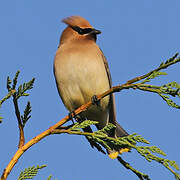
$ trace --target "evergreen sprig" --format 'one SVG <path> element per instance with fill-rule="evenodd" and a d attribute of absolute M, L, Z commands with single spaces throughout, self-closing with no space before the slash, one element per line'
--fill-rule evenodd
<path fill-rule="evenodd" d="M 174 82 L 171 82 L 160 87 L 160 91 L 161 91 L 159 94 L 161 98 L 162 96 L 163 101 L 164 99 L 168 105 L 175 108 L 180 109 L 180 106 L 177 104 L 171 99 L 170 98 L 169 96 L 163 94 L 167 94 L 170 95 L 174 97 L 176 97 L 176 96 L 180 98 L 180 84 L 177 84 L 179 83 L 172 81 Z"/>
<path fill-rule="evenodd" d="M 124 137 L 122 137 L 122 139 L 126 139 L 134 144 L 137 142 L 141 143 L 150 144 L 150 142 L 148 141 L 140 135 L 137 135 L 136 133 L 132 133 L 134 134 Z"/>
<path fill-rule="evenodd" d="M 162 75 L 167 75 L 167 73 L 166 72 L 154 71 L 153 73 L 149 75 L 146 79 L 141 82 L 143 84 L 147 82 L 150 82 L 150 80 Z"/>
<path fill-rule="evenodd" d="M 163 61 L 160 65 L 159 68 L 163 69 L 167 67 L 168 64 L 168 66 L 174 64 L 178 62 L 180 62 L 180 57 L 178 58 L 177 58 L 179 54 L 180 53 L 176 53 L 174 56 L 165 61 L 165 64 Z"/>
<path fill-rule="evenodd" d="M 33 79 L 29 81 L 29 82 L 21 84 L 17 89 L 17 91 L 16 89 L 18 77 L 20 73 L 20 71 L 17 71 L 14 78 L 13 77 L 13 82 L 8 75 L 7 79 L 7 83 L 6 87 L 7 87 L 9 93 L 11 90 L 15 90 L 16 92 L 15 91 L 14 95 L 16 98 L 17 99 L 21 97 L 22 96 L 28 96 L 29 94 L 24 92 L 27 92 L 25 91 L 32 89 L 33 87 L 33 83 L 34 85 L 35 78 L 31 78 Z"/>
<path fill-rule="evenodd" d="M 145 79 L 136 85 L 137 86 L 133 89 L 137 89 L 135 88 L 145 91 L 147 91 L 159 94 L 160 97 L 170 106 L 175 108 L 180 109 L 180 105 L 176 104 L 168 95 L 172 96 L 173 97 L 180 97 L 180 84 L 174 81 L 163 85 L 162 86 L 158 86 L 147 84 L 144 83 L 150 82 L 153 79 L 161 75 L 167 75 L 167 73 L 159 71 L 166 68 L 169 66 L 178 62 L 180 62 L 180 57 L 176 57 L 179 55 L 178 54 L 177 52 L 173 57 L 164 62 L 160 64 L 160 66 L 156 69 L 143 76 L 140 77 L 140 79 Z M 136 79 L 135 77 L 135 81 L 139 79 L 138 78 Z"/>
<path fill-rule="evenodd" d="M 80 135 L 84 135 L 94 143 L 96 144 L 96 148 L 102 152 L 104 147 L 107 150 L 116 150 L 118 151 L 124 148 L 126 148 L 130 150 L 134 149 L 149 162 L 155 161 L 161 164 L 174 174 L 176 179 L 180 180 L 179 174 L 175 172 L 172 168 L 179 170 L 179 168 L 175 161 L 170 160 L 157 156 L 159 155 L 166 156 L 166 154 L 159 148 L 155 146 L 138 146 L 138 143 L 142 143 L 149 144 L 149 142 L 141 136 L 134 134 L 124 137 L 114 138 L 111 136 L 114 132 L 115 128 L 114 125 L 110 124 L 98 131 L 92 132 L 84 132 L 80 129 L 96 124 L 97 122 L 89 120 L 85 121 L 81 123 L 77 123 L 69 129 L 63 129 L 57 128 L 62 126 L 62 125 L 69 120 L 65 118 L 60 121 L 59 122 L 36 137 L 36 141 L 35 143 L 34 139 L 28 141 L 32 143 L 26 143 L 26 148 L 24 145 L 24 134 L 22 134 L 24 126 L 30 117 L 31 109 L 30 103 L 28 102 L 24 111 L 24 115 L 21 117 L 18 105 L 18 99 L 22 96 L 26 96 L 30 95 L 25 91 L 32 89 L 34 82 L 34 78 L 28 82 L 20 85 L 16 89 L 18 77 L 20 72 L 18 70 L 12 82 L 8 76 L 7 83 L 8 95 L 3 98 L 0 102 L 0 105 L 9 98 L 13 95 L 13 101 L 15 106 L 15 110 L 19 125 L 20 129 L 20 141 L 18 150 L 2 174 L 2 178 L 6 179 L 9 174 L 21 155 L 34 144 L 50 134 L 63 133 L 73 134 Z M 113 87 L 108 91 L 105 92 L 97 98 L 101 99 L 107 95 L 114 92 L 118 92 L 124 89 L 130 89 L 130 88 L 143 90 L 159 94 L 170 106 L 180 109 L 180 106 L 174 103 L 168 96 L 180 97 L 180 85 L 176 82 L 171 82 L 167 84 L 161 86 L 157 86 L 145 84 L 153 79 L 162 75 L 168 75 L 164 72 L 160 71 L 180 61 L 180 57 L 176 53 L 173 57 L 162 63 L 161 63 L 159 67 L 152 71 L 144 75 L 131 79 L 121 86 Z M 31 167 L 24 170 L 19 176 L 18 180 L 31 179 L 37 175 L 39 169 L 41 169 L 46 166 L 42 165 L 44 166 Z M 130 166 L 130 164 L 123 161 L 119 155 L 118 160 L 128 169 L 135 173 L 140 179 L 150 179 L 147 175 L 142 173 Z M 81 106 L 80 110 L 75 110 L 77 115 L 88 108 L 93 103 L 88 103 L 83 106 L 84 110 Z M 134 83 L 138 81 L 143 81 L 137 84 Z M 24 147 L 23 152 L 21 147 Z M 48 177 L 51 178 L 51 176 Z"/>
<path fill-rule="evenodd" d="M 90 120 L 86 120 L 80 123 L 75 123 L 71 128 L 71 130 L 76 130 L 77 131 L 83 128 L 85 128 L 89 126 L 97 124 L 98 122 Z"/>
<path fill-rule="evenodd" d="M 15 90 L 10 90 L 12 91 L 9 91 L 7 95 L 0 100 L 0 108 L 1 106 L 1 105 L 15 93 Z"/>
<path fill-rule="evenodd" d="M 29 94 L 30 93 L 25 93 L 26 91 L 32 89 L 33 87 L 33 83 L 34 85 L 35 78 L 33 78 L 33 79 L 26 83 L 23 83 L 23 85 L 20 85 L 18 88 L 16 96 L 17 99 L 21 97 L 22 96 L 28 96 Z"/>
<path fill-rule="evenodd" d="M 0 115 L 0 123 L 2 123 L 2 117 Z"/>
<path fill-rule="evenodd" d="M 166 153 L 156 146 L 139 146 L 136 144 L 141 143 L 149 144 L 149 141 L 142 137 L 142 136 L 135 134 L 129 135 L 124 137 L 112 138 L 114 137 L 109 137 L 108 134 L 112 132 L 114 128 L 114 124 L 108 124 L 108 125 L 103 128 L 103 129 L 90 133 L 85 132 L 78 130 L 80 131 L 73 132 L 73 127 L 66 131 L 67 133 L 72 134 L 77 134 L 81 135 L 88 136 L 88 138 L 94 141 L 102 147 L 106 149 L 107 150 L 114 150 L 112 149 L 118 150 L 122 148 L 125 148 L 134 149 L 149 162 L 154 161 L 155 161 L 161 164 L 169 170 L 174 174 L 176 178 L 178 177 L 179 179 L 179 174 L 172 170 L 171 167 L 176 168 L 174 169 L 179 170 L 179 168 L 176 162 L 171 160 L 156 156 L 159 155 L 166 156 Z M 89 125 L 96 124 L 97 122 L 87 120 L 89 121 L 85 121 L 81 123 L 77 123 L 73 126 L 77 127 L 84 127 L 84 124 Z M 138 171 L 133 168 L 131 170 L 137 173 Z M 83 123 L 83 126 L 81 124 Z M 146 176 L 148 177 L 147 179 L 150 177 Z M 129 164 L 128 167 L 130 166 Z"/>
<path fill-rule="evenodd" d="M 19 69 L 16 73 L 14 78 L 13 81 L 12 89 L 15 89 L 17 84 L 17 80 L 20 73 Z"/>
<path fill-rule="evenodd" d="M 103 134 L 101 135 L 106 134 L 111 134 L 112 131 L 116 129 L 115 128 L 116 126 L 114 124 L 110 123 L 108 124 L 107 124 L 104 128 L 100 130 L 95 132 L 97 134 Z"/>
<path fill-rule="evenodd" d="M 21 172 L 19 178 L 18 176 L 18 180 L 21 180 L 32 179 L 38 174 L 39 170 L 46 167 L 46 165 L 42 165 L 42 166 L 37 165 L 36 167 L 34 166 L 27 168 L 23 171 Z"/>
<path fill-rule="evenodd" d="M 180 106 L 177 104 L 171 99 L 170 100 L 170 96 L 175 97 L 180 97 L 180 85 L 176 82 L 171 82 L 164 85 L 160 86 L 158 86 L 147 84 L 143 84 L 139 83 L 135 85 L 137 85 L 136 88 L 141 90 L 151 92 L 156 93 L 170 106 L 175 108 L 180 109 Z"/>
<path fill-rule="evenodd" d="M 11 86 L 10 86 L 12 82 L 9 76 L 7 78 L 7 85 L 6 86 L 9 92 L 11 90 Z"/>
<path fill-rule="evenodd" d="M 177 104 L 172 100 L 171 100 L 169 96 L 165 95 L 159 93 L 160 97 L 162 97 L 163 100 L 167 102 L 166 103 L 170 106 L 175 108 L 180 109 L 180 106 Z"/>
<path fill-rule="evenodd" d="M 155 78 L 161 75 L 167 75 L 167 74 L 166 72 L 162 72 L 159 70 L 165 69 L 171 65 L 175 64 L 176 63 L 180 62 L 180 57 L 178 57 L 179 53 L 176 53 L 175 55 L 164 62 L 162 62 L 158 68 L 148 73 L 146 77 L 141 83 L 142 84 L 147 83 L 145 82 L 150 82 L 150 80 Z"/>
<path fill-rule="evenodd" d="M 7 79 L 6 86 L 8 90 L 8 94 L 0 100 L 0 107 L 4 101 L 5 102 L 8 98 L 9 99 L 14 93 L 15 95 L 16 90 L 11 87 L 11 83 L 13 82 L 11 80 L 8 75 Z M 17 80 L 18 74 L 17 72 L 14 79 L 16 80 L 14 80 L 17 84 Z"/>
<path fill-rule="evenodd" d="M 51 174 L 47 179 L 47 180 L 51 180 L 52 176 Z"/>
<path fill-rule="evenodd" d="M 51 180 L 52 176 L 51 174 L 47 179 L 47 180 Z M 57 180 L 59 179 L 54 179 Z"/>
<path fill-rule="evenodd" d="M 180 91 L 179 93 L 180 89 L 180 84 L 177 84 L 179 83 L 172 81 L 174 82 L 171 82 L 162 86 L 161 85 L 160 91 L 161 89 L 162 93 L 172 95 L 170 96 L 176 97 L 176 96 L 180 97 Z"/>
<path fill-rule="evenodd" d="M 20 72 L 21 71 L 17 71 L 14 78 L 13 79 L 12 81 L 8 75 L 7 80 L 7 84 L 6 86 L 8 90 L 8 92 L 12 93 L 11 91 L 13 90 L 14 97 L 17 99 L 18 99 L 22 96 L 27 96 L 30 94 L 26 93 L 26 91 L 32 89 L 33 87 L 33 83 L 34 85 L 35 78 L 31 78 L 33 79 L 28 82 L 24 83 L 20 85 L 19 86 L 16 91 L 17 82 Z"/>
<path fill-rule="evenodd" d="M 26 123 L 31 117 L 30 112 L 31 114 L 32 109 L 31 108 L 30 102 L 28 101 L 25 109 L 24 112 L 23 116 L 21 116 L 21 119 L 23 127 L 24 127 Z"/>

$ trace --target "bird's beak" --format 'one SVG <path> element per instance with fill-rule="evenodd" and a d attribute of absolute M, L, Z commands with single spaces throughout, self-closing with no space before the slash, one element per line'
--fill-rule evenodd
<path fill-rule="evenodd" d="M 89 33 L 92 34 L 101 34 L 101 31 L 96 29 L 94 29 Z"/>

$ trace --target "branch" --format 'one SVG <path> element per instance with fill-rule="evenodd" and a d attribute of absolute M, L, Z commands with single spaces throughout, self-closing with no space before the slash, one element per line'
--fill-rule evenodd
<path fill-rule="evenodd" d="M 0 106 L 8 99 L 17 91 L 13 89 L 14 90 L 10 90 L 6 96 L 0 100 Z"/>
<path fill-rule="evenodd" d="M 18 90 L 18 91 L 13 94 L 13 100 L 15 111 L 16 117 L 17 117 L 19 132 L 19 141 L 18 148 L 22 147 L 24 145 L 25 141 L 23 126 L 21 120 L 21 115 L 19 109 L 18 103 L 18 99 L 17 97 L 19 89 Z M 20 71 L 17 71 L 13 80 L 12 88 L 11 85 L 10 87 L 11 81 L 9 77 L 8 76 L 7 86 L 8 92 L 11 89 L 15 89 L 17 84 L 17 81 Z"/>
<path fill-rule="evenodd" d="M 135 172 L 136 176 L 139 176 L 137 177 L 141 180 L 147 179 L 145 180 L 150 180 L 149 176 L 145 174 L 144 174 L 137 170 L 133 168 L 130 164 L 125 161 L 119 156 L 118 155 L 117 159 L 125 168 L 131 170 L 134 174 Z"/>
<path fill-rule="evenodd" d="M 158 93 L 160 94 L 159 89 L 161 88 L 155 88 L 148 85 L 143 86 L 142 84 L 143 84 L 153 78 L 149 77 L 161 69 L 164 69 L 178 62 L 180 62 L 180 58 L 175 58 L 179 55 L 177 54 L 171 58 L 164 63 L 160 63 L 162 64 L 157 68 L 150 72 L 146 74 L 132 79 L 126 82 L 125 84 L 113 87 L 109 90 L 100 95 L 97 96 L 98 101 L 99 100 L 110 94 L 115 92 L 119 92 L 124 89 L 130 89 L 130 88 L 134 89 L 138 89 L 151 92 Z M 25 144 L 20 147 L 19 148 L 7 166 L 2 175 L 0 180 L 6 180 L 7 177 L 18 160 L 26 150 L 27 150 L 32 146 L 37 143 L 44 138 L 49 135 L 54 134 L 59 131 L 58 127 L 60 127 L 64 124 L 69 121 L 70 117 L 66 116 L 54 125 L 35 137 Z M 82 112 L 87 110 L 92 104 L 91 100 L 74 111 L 71 118 L 75 117 L 77 115 Z M 27 88 L 32 88 L 31 84 L 33 84 L 34 80 L 34 79 L 29 82 L 29 86 L 26 85 L 28 84 L 23 85 L 23 88 L 21 86 L 18 90 L 18 98 L 21 96 L 26 96 L 27 94 L 22 90 Z M 135 147 L 130 143 L 126 142 L 126 147 L 127 145 L 134 148 L 142 155 L 140 149 L 137 149 L 135 145 Z M 134 83 L 141 80 L 145 78 L 144 82 L 136 84 L 132 84 Z M 171 94 L 171 92 L 161 90 L 161 93 Z M 67 130 L 61 130 L 61 132 L 66 133 L 68 133 Z M 15 85 L 17 82 L 17 78 L 13 80 Z M 17 109 L 17 115 L 19 118 L 19 114 Z M 115 141 L 113 137 L 111 140 Z M 9 85 L 7 87 L 10 89 Z M 157 76 L 156 74 L 155 77 Z"/>
<path fill-rule="evenodd" d="M 13 94 L 17 91 L 16 90 L 11 88 L 10 83 L 11 85 L 11 81 L 9 77 L 7 77 L 7 85 L 6 85 L 8 90 L 8 94 L 3 98 L 0 100 L 0 108 L 2 104 L 13 95 L 15 95 Z M 2 119 L 0 116 L 0 124 L 2 122 L 1 119 Z"/>
<path fill-rule="evenodd" d="M 15 111 L 16 116 L 18 121 L 19 133 L 19 143 L 18 148 L 22 147 L 24 145 L 25 141 L 24 132 L 23 128 L 24 128 L 21 121 L 21 117 L 18 104 L 18 101 L 16 97 L 16 92 L 13 96 L 13 100 Z"/>
<path fill-rule="evenodd" d="M 87 120 L 82 123 L 81 124 L 77 123 L 69 129 L 56 129 L 51 132 L 51 134 L 60 134 L 64 133 L 72 135 L 72 134 L 77 135 L 82 135 L 88 137 L 98 143 L 103 147 L 110 150 L 117 149 L 124 149 L 122 148 L 134 149 L 149 162 L 154 161 L 155 161 L 161 164 L 169 170 L 176 178 L 176 179 L 180 179 L 180 175 L 173 170 L 170 166 L 171 166 L 177 170 L 179 170 L 179 168 L 175 161 L 173 161 L 163 158 L 156 156 L 155 153 L 160 155 L 167 156 L 166 155 L 162 150 L 155 146 L 139 146 L 135 145 L 139 142 L 140 143 L 144 143 L 149 144 L 149 142 L 142 137 L 138 135 L 133 134 L 125 137 L 121 137 L 117 138 L 110 137 L 106 134 L 110 134 L 106 130 L 111 131 L 113 126 L 109 124 L 102 129 L 101 130 L 90 133 L 91 132 L 82 132 L 81 130 L 82 126 L 83 128 L 89 126 L 90 124 L 91 126 L 93 121 Z M 126 168 L 130 170 L 137 175 L 139 179 L 144 180 L 144 179 L 149 180 L 151 179 L 146 175 L 135 169 L 128 163 L 124 161 L 121 157 L 118 157 L 118 161 Z"/>
<path fill-rule="evenodd" d="M 176 53 L 173 57 L 169 59 L 164 63 L 162 62 L 159 67 L 153 70 L 146 74 L 132 79 L 126 82 L 128 83 L 125 84 L 131 84 L 135 82 L 139 81 L 146 78 L 155 72 L 159 71 L 163 69 L 165 69 L 170 66 L 178 62 L 180 62 L 180 57 L 178 58 L 176 57 L 180 54 L 178 53 Z"/>
<path fill-rule="evenodd" d="M 18 159 L 22 156 L 22 154 L 32 146 L 37 143 L 41 140 L 47 136 L 51 134 L 52 130 L 57 128 L 61 126 L 69 120 L 69 116 L 66 116 L 66 117 L 62 119 L 57 123 L 53 126 L 48 129 L 35 137 L 28 142 L 17 150 L 13 157 L 7 166 L 2 175 L 0 180 L 6 180 L 7 178 L 7 177 L 16 163 L 17 163 Z M 79 110 L 80 108 L 76 109 L 79 111 L 81 110 Z M 76 112 L 77 114 L 77 111 Z"/>

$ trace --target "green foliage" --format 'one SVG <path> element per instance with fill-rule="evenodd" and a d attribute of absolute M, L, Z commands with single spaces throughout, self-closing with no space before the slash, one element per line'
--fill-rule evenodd
<path fill-rule="evenodd" d="M 172 102 L 174 101 L 170 99 L 169 96 L 164 95 L 160 94 L 159 94 L 162 98 L 165 102 L 166 100 L 166 103 L 170 106 L 175 108 L 180 109 L 180 106 L 178 105 L 174 102 Z"/>
<path fill-rule="evenodd" d="M 2 123 L 2 117 L 0 115 L 0 123 Z"/>
<path fill-rule="evenodd" d="M 169 83 L 164 85 L 160 87 L 161 94 L 160 92 L 159 95 L 163 98 L 161 99 L 165 100 L 168 105 L 175 108 L 180 109 L 180 106 L 174 102 L 172 101 L 174 100 L 170 99 L 170 97 L 166 95 L 162 95 L 165 94 L 167 94 L 172 96 L 175 97 L 176 97 L 176 96 L 180 98 L 180 84 L 179 84 L 176 82 L 171 82 Z"/>
<path fill-rule="evenodd" d="M 25 91 L 32 89 L 33 87 L 33 83 L 34 85 L 35 78 L 33 78 L 33 79 L 26 83 L 23 83 L 23 85 L 20 85 L 18 88 L 18 90 L 16 96 L 17 99 L 21 97 L 22 96 L 28 96 L 29 94 L 24 92 L 27 92 Z"/>
<path fill-rule="evenodd" d="M 28 100 L 26 107 L 24 111 L 24 115 L 20 117 L 22 118 L 21 119 L 23 127 L 24 127 L 26 123 L 31 117 L 30 112 L 31 114 L 32 109 L 31 111 L 31 106 L 29 101 Z"/>
<path fill-rule="evenodd" d="M 7 88 L 9 93 L 11 90 L 16 90 L 16 93 L 15 91 L 14 96 L 17 100 L 18 99 L 22 96 L 27 96 L 30 94 L 26 93 L 26 91 L 32 89 L 33 87 L 33 83 L 34 85 L 35 78 L 34 78 L 28 82 L 21 84 L 19 86 L 17 89 L 17 91 L 16 89 L 18 77 L 20 73 L 20 71 L 17 71 L 14 78 L 13 77 L 13 81 L 12 82 L 10 78 L 8 75 L 7 82 Z"/>
<path fill-rule="evenodd" d="M 51 180 L 52 176 L 51 174 L 47 179 L 47 180 Z"/>
<path fill-rule="evenodd" d="M 98 122 L 89 120 L 85 120 L 87 121 L 84 121 L 80 123 L 75 123 L 71 128 L 70 127 L 71 131 L 81 132 L 81 129 L 84 128 L 85 128 L 92 125 L 98 124 Z M 91 136 L 86 136 L 86 137 L 90 144 L 93 148 L 95 147 L 96 149 L 104 154 L 106 154 L 105 152 L 99 144 L 97 143 L 96 142 Z"/>
<path fill-rule="evenodd" d="M 147 78 L 138 84 L 137 85 L 139 89 L 152 92 L 159 94 L 160 97 L 170 106 L 175 108 L 180 109 L 180 106 L 173 101 L 168 95 L 175 97 L 179 97 L 180 99 L 180 83 L 179 85 L 176 81 L 175 83 L 174 81 L 161 86 L 157 86 L 146 84 L 145 83 L 149 82 L 153 79 L 161 75 L 166 75 L 168 74 L 164 72 L 160 72 L 159 70 L 167 68 L 170 65 L 174 64 L 178 62 L 180 62 L 180 57 L 177 58 L 178 54 L 177 52 L 172 58 L 168 59 L 165 63 L 161 63 L 159 67 L 153 71 L 152 71 L 149 73 Z M 165 94 L 167 95 L 164 95 Z"/>
<path fill-rule="evenodd" d="M 165 61 L 165 62 L 166 63 L 162 62 L 159 67 L 160 68 L 162 69 L 167 68 L 167 64 L 168 66 L 174 64 L 178 62 L 180 62 L 180 58 L 177 58 L 179 54 L 180 53 L 176 53 L 174 56 Z"/>
<path fill-rule="evenodd" d="M 15 89 L 17 84 L 17 80 L 20 73 L 19 69 L 16 73 L 14 78 L 13 81 L 12 89 Z M 9 80 L 10 80 L 10 79 L 9 78 Z M 9 83 L 9 85 L 10 85 L 10 84 Z"/>
<path fill-rule="evenodd" d="M 7 80 L 7 88 L 9 92 L 11 90 L 11 86 L 10 86 L 12 82 L 10 78 L 9 77 L 8 75 Z"/>
<path fill-rule="evenodd" d="M 27 168 L 23 171 L 21 172 L 19 178 L 18 176 L 18 180 L 21 180 L 32 179 L 38 174 L 39 170 L 45 167 L 46 167 L 46 165 L 42 165 L 42 166 L 37 165 L 36 167 L 34 166 Z"/>
<path fill-rule="evenodd" d="M 180 96 L 180 91 L 179 93 L 180 89 L 180 84 L 177 84 L 179 83 L 172 81 L 174 82 L 171 82 L 162 86 L 161 87 L 160 89 L 163 93 L 168 94 L 174 97 L 178 96 L 179 98 Z"/>
<path fill-rule="evenodd" d="M 174 174 L 177 179 L 177 176 L 180 180 L 180 175 L 171 169 L 174 168 L 179 171 L 179 168 L 175 161 L 170 160 L 160 157 L 157 156 L 159 155 L 166 156 L 166 155 L 161 149 L 156 146 L 139 146 L 136 144 L 141 143 L 149 144 L 149 141 L 148 141 L 140 135 L 134 134 L 123 137 L 113 138 L 114 137 L 109 137 L 108 134 L 111 134 L 114 129 L 115 126 L 113 124 L 109 124 L 102 129 L 94 132 L 93 133 L 89 133 L 81 131 L 80 128 L 83 127 L 83 128 L 97 123 L 97 122 L 88 120 L 81 123 L 77 123 L 72 127 L 68 130 L 70 130 L 69 134 L 73 134 L 78 134 L 86 136 L 90 139 L 97 143 L 101 148 L 105 148 L 107 150 L 114 150 L 112 149 L 118 150 L 123 148 L 134 149 L 143 157 L 149 162 L 154 161 L 155 161 L 161 164 L 169 170 Z M 138 171 L 130 166 L 129 163 L 125 163 L 123 160 L 118 158 L 125 167 L 132 170 L 136 175 L 141 176 L 145 179 L 149 179 L 150 178 L 146 175 Z M 77 130 L 76 133 L 74 133 L 74 127 L 78 128 L 78 132 Z"/>
<path fill-rule="evenodd" d="M 150 82 L 150 80 L 162 75 L 167 75 L 167 73 L 158 71 L 154 71 L 153 73 L 149 75 L 146 79 L 141 82 L 142 83 Z"/>
<path fill-rule="evenodd" d="M 119 156 L 117 158 L 120 163 L 127 169 L 130 170 L 137 175 L 137 177 L 141 180 L 150 180 L 149 176 L 148 175 L 141 172 L 133 168 L 129 163 L 125 161 Z"/>
<path fill-rule="evenodd" d="M 83 121 L 82 123 L 75 123 L 71 128 L 71 130 L 73 130 L 77 131 L 81 129 L 81 128 L 85 128 L 91 125 L 97 124 L 99 122 L 89 120 L 85 120 L 87 121 Z"/>
<path fill-rule="evenodd" d="M 12 82 L 9 77 L 7 77 L 7 85 L 6 86 L 8 90 L 8 94 L 0 100 L 0 107 L 4 101 L 4 102 L 8 99 L 15 93 L 15 90 L 12 89 L 11 86 L 10 86 Z M 17 75 L 14 76 L 16 77 Z M 17 73 L 16 73 L 17 74 Z M 17 81 L 17 80 L 16 80 Z"/>
<path fill-rule="evenodd" d="M 173 161 L 160 157 L 154 154 L 156 154 L 166 156 L 166 154 L 159 148 L 155 146 L 137 146 L 137 143 L 143 143 L 148 144 L 150 143 L 146 139 L 139 135 L 133 134 L 128 136 L 116 138 L 109 137 L 108 134 L 111 134 L 115 127 L 113 124 L 109 124 L 102 129 L 98 131 L 96 131 L 92 133 L 88 133 L 80 131 L 80 128 L 84 128 L 91 125 L 96 124 L 97 124 L 97 122 L 88 120 L 81 123 L 77 123 L 72 127 L 70 129 L 73 135 L 73 131 L 79 132 L 79 134 L 87 136 L 90 139 L 94 141 L 102 148 L 102 147 L 109 150 L 125 148 L 134 149 L 149 162 L 154 161 L 155 161 L 161 164 L 171 171 L 174 175 L 178 177 L 179 175 L 171 169 L 170 165 L 171 166 L 177 170 L 179 170 L 178 166 L 175 161 Z M 137 173 L 138 171 L 133 168 L 133 171 Z"/>
<path fill-rule="evenodd" d="M 16 89 L 18 77 L 20 73 L 20 71 L 17 71 L 15 75 L 15 76 L 11 82 L 11 80 L 8 76 L 7 81 L 7 88 L 9 93 L 11 93 L 13 90 L 13 100 L 15 108 L 17 119 L 18 117 L 18 122 L 22 124 L 23 128 L 24 127 L 26 123 L 31 117 L 30 112 L 31 114 L 31 106 L 29 101 L 28 101 L 24 111 L 24 114 L 22 115 L 20 115 L 20 113 L 18 105 L 18 99 L 23 96 L 28 96 L 29 94 L 25 92 L 33 88 L 33 83 L 34 85 L 35 78 L 34 78 L 28 82 L 26 82 L 22 84 L 18 85 L 20 86 Z"/>
<path fill-rule="evenodd" d="M 97 148 L 100 152 L 105 153 L 104 149 L 107 150 L 115 150 L 119 151 L 120 149 L 127 148 L 130 150 L 134 150 L 147 160 L 148 162 L 155 161 L 161 164 L 165 167 L 172 173 L 173 173 L 176 179 L 180 180 L 180 175 L 173 170 L 172 168 L 178 171 L 179 168 L 175 161 L 169 160 L 161 157 L 166 155 L 161 149 L 156 146 L 140 146 L 139 143 L 149 144 L 149 141 L 148 141 L 140 135 L 134 134 L 123 137 L 113 138 L 111 135 L 114 133 L 115 127 L 113 124 L 109 124 L 102 129 L 98 131 L 92 132 L 84 132 L 81 130 L 89 126 L 97 124 L 98 122 L 87 120 L 80 123 L 76 123 L 69 129 L 64 130 L 65 133 L 71 134 L 84 135 L 88 139 L 91 144 L 91 146 Z M 176 97 L 180 97 L 180 85 L 176 82 L 171 82 L 164 85 L 158 86 L 150 85 L 145 83 L 152 81 L 151 80 L 162 75 L 167 75 L 167 73 L 159 71 L 180 61 L 180 57 L 176 53 L 173 57 L 162 63 L 160 65 L 158 68 L 142 76 L 134 78 L 126 83 L 125 85 L 132 85 L 127 88 L 122 86 L 120 90 L 131 88 L 138 89 L 155 93 L 159 94 L 162 99 L 166 101 L 169 106 L 174 107 L 180 109 L 180 106 L 171 100 L 169 96 Z M 33 88 L 35 78 L 34 78 L 28 82 L 21 84 L 17 87 L 18 79 L 20 72 L 21 71 L 17 71 L 12 81 L 9 76 L 7 79 L 7 85 L 8 94 L 0 100 L 0 105 L 12 96 L 19 125 L 24 127 L 27 122 L 31 117 L 31 106 L 29 101 L 24 110 L 24 114 L 20 115 L 18 104 L 19 97 L 30 95 L 26 92 Z M 30 167 L 25 169 L 24 171 L 20 173 L 18 180 L 33 179 L 41 169 L 47 166 L 43 165 L 44 166 Z M 125 167 L 133 172 L 141 179 L 150 180 L 149 176 L 140 172 L 132 167 L 129 163 L 125 162 L 119 155 L 117 160 Z M 137 84 L 132 84 L 138 81 L 143 80 Z M 47 180 L 51 180 L 52 176 L 49 176 Z M 0 116 L 0 124 L 2 118 Z"/>
<path fill-rule="evenodd" d="M 124 139 L 128 139 L 126 140 L 132 143 L 132 144 L 136 144 L 136 142 L 148 144 L 150 144 L 149 141 L 148 141 L 140 135 L 137 135 L 135 132 L 134 134 L 124 137 L 120 138 L 123 140 Z"/>
<path fill-rule="evenodd" d="M 108 135 L 106 134 L 111 134 L 111 131 L 112 133 L 114 129 L 115 131 L 115 125 L 114 125 L 111 123 L 110 123 L 102 129 L 98 131 L 94 132 L 98 135 L 101 135 L 102 138 L 103 136 L 105 137 Z"/>
<path fill-rule="evenodd" d="M 4 97 L 0 100 L 0 108 L 2 104 L 8 99 L 12 96 L 13 92 L 9 91 L 9 93 Z"/>
<path fill-rule="evenodd" d="M 52 176 L 51 174 L 47 179 L 47 180 L 51 180 Z M 55 180 L 57 180 L 56 178 Z"/>

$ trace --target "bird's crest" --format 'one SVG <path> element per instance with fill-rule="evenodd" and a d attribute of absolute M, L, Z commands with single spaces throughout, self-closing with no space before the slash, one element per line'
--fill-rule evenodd
<path fill-rule="evenodd" d="M 81 28 L 92 28 L 92 27 L 88 21 L 82 17 L 80 16 L 72 16 L 68 17 L 62 20 L 62 22 L 63 22 L 68 25 L 73 27 L 77 26 Z"/>

